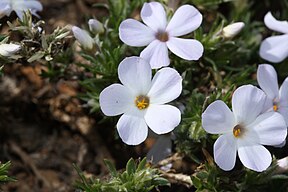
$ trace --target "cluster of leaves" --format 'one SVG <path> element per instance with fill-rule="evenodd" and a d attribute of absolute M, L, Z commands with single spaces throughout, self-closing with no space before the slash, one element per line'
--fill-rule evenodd
<path fill-rule="evenodd" d="M 96 191 L 100 192 L 104 192 L 108 191 L 113 192 L 124 192 L 128 191 L 139 192 L 148 192 L 157 187 L 162 186 L 168 186 L 170 185 L 168 181 L 160 176 L 160 174 L 157 169 L 153 168 L 147 163 L 146 158 L 142 159 L 138 164 L 131 158 L 127 163 L 126 170 L 121 173 L 117 171 L 114 165 L 109 161 L 105 159 L 105 163 L 109 171 L 110 175 L 108 180 L 102 181 L 100 179 L 90 178 L 86 178 L 82 172 L 76 166 L 76 169 L 81 179 L 81 180 L 76 182 L 76 188 L 88 192 L 92 192 Z"/>
<path fill-rule="evenodd" d="M 275 171 L 277 167 L 275 161 L 265 172 L 259 173 L 248 170 L 243 170 L 239 169 L 232 172 L 226 172 L 221 170 L 217 168 L 213 162 L 213 158 L 209 161 L 198 170 L 191 177 L 194 187 L 196 187 L 198 191 L 212 191 L 216 192 L 227 191 L 235 192 L 244 191 L 274 191 L 276 188 L 279 192 L 283 191 L 287 191 L 287 187 L 288 187 L 287 183 L 288 175 L 278 173 Z"/>
<path fill-rule="evenodd" d="M 21 50 L 18 54 L 13 57 L 20 59 L 22 64 L 29 63 L 36 61 L 44 60 L 43 62 L 47 68 L 47 71 L 43 72 L 44 77 L 54 78 L 54 77 L 58 78 L 62 77 L 64 72 L 68 65 L 69 59 L 69 51 L 68 47 L 70 30 L 66 27 L 58 27 L 50 34 L 46 34 L 44 27 L 45 22 L 41 20 L 34 22 L 31 14 L 28 10 L 23 16 L 23 20 L 17 19 L 17 22 L 14 24 L 7 22 L 9 26 L 11 33 L 10 37 L 15 34 L 22 39 L 19 42 L 21 46 Z M 61 62 L 57 61 L 61 59 Z"/>
<path fill-rule="evenodd" d="M 15 179 L 9 176 L 8 175 L 8 171 L 11 165 L 11 162 L 9 161 L 5 163 L 0 163 L 0 182 L 1 184 L 6 183 L 11 181 L 15 181 Z"/>

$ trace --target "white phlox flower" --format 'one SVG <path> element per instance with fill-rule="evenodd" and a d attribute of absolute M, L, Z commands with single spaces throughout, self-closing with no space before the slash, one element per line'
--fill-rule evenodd
<path fill-rule="evenodd" d="M 235 165 L 237 153 L 244 166 L 255 171 L 261 172 L 267 169 L 271 163 L 272 159 L 270 152 L 262 145 L 272 145 L 272 146 L 280 144 L 285 140 L 287 133 L 286 123 L 282 115 L 274 111 L 263 113 L 262 112 L 265 105 L 266 95 L 261 89 L 251 85 L 245 85 L 236 89 L 232 97 L 232 112 L 223 101 L 218 100 L 209 105 L 202 115 L 202 126 L 208 133 L 215 134 L 221 134 L 214 144 L 214 159 L 217 165 L 222 169 L 226 171 L 233 169 Z"/>
<path fill-rule="evenodd" d="M 158 71 L 152 79 L 152 71 L 148 62 L 140 57 L 130 57 L 125 59 L 119 64 L 118 71 L 119 78 L 122 84 L 113 84 L 104 89 L 100 94 L 99 101 L 102 112 L 108 116 L 114 116 L 122 114 L 117 124 L 117 130 L 121 139 L 128 145 L 137 145 L 143 142 L 147 138 L 148 132 L 148 127 L 157 134 L 164 134 L 170 132 L 180 123 L 181 115 L 180 110 L 173 106 L 166 104 L 179 96 L 182 90 L 182 79 L 178 72 L 171 68 L 164 68 Z"/>
<path fill-rule="evenodd" d="M 15 11 L 17 15 L 21 20 L 23 19 L 23 15 L 25 11 L 30 10 L 33 15 L 38 16 L 36 12 L 38 11 L 42 11 L 43 7 L 41 3 L 37 0 L 1 0 L 0 3 L 0 17 L 5 15 L 8 16 L 10 15 L 12 11 Z"/>
<path fill-rule="evenodd" d="M 5 57 L 9 57 L 13 55 L 18 51 L 20 50 L 21 46 L 16 44 L 12 44 L 12 43 L 10 44 L 0 44 L 0 55 Z"/>
<path fill-rule="evenodd" d="M 262 64 L 258 66 L 257 73 L 257 79 L 258 83 L 261 88 L 266 94 L 267 95 L 266 104 L 264 111 L 273 111 L 273 110 L 280 113 L 284 118 L 286 122 L 286 123 L 288 127 L 288 77 L 286 78 L 279 89 L 278 82 L 277 74 L 273 66 L 272 66 L 268 64 Z"/>
<path fill-rule="evenodd" d="M 226 38 L 232 38 L 241 32 L 241 31 L 245 25 L 243 22 L 238 22 L 230 24 L 223 28 L 222 33 L 223 31 L 223 36 Z"/>
<path fill-rule="evenodd" d="M 277 32 L 284 33 L 283 35 L 278 35 L 266 38 L 261 44 L 260 49 L 260 56 L 264 59 L 274 63 L 277 63 L 283 61 L 288 55 L 288 22 L 286 21 L 279 21 L 274 18 L 271 13 L 272 12 L 268 12 L 265 16 L 264 18 L 264 22 L 265 24 L 268 28 Z"/>
<path fill-rule="evenodd" d="M 169 22 L 167 22 L 167 17 L 163 6 L 157 2 L 153 2 L 149 3 L 145 3 L 141 11 L 141 17 L 145 25 L 138 21 L 133 19 L 124 20 L 120 25 L 119 30 L 119 37 L 125 44 L 136 47 L 147 46 L 141 53 L 139 57 L 145 58 L 154 70 L 163 66 L 168 66 L 170 62 L 168 55 L 168 49 L 181 58 L 188 60 L 197 60 L 203 55 L 203 46 L 199 41 L 192 39 L 187 39 L 177 38 L 180 36 L 185 35 L 197 29 L 200 25 L 202 21 L 202 15 L 196 8 L 190 5 L 184 5 L 177 9 L 175 13 Z"/>
<path fill-rule="evenodd" d="M 76 26 L 73 26 L 72 29 L 73 34 L 76 39 L 81 45 L 84 49 L 91 50 L 94 48 L 95 42 L 93 39 L 86 30 L 84 30 Z"/>

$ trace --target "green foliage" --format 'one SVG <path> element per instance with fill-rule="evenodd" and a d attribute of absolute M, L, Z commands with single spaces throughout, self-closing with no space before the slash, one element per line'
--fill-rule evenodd
<path fill-rule="evenodd" d="M 15 179 L 9 176 L 8 175 L 8 171 L 11 165 L 11 162 L 9 161 L 5 163 L 0 163 L 0 184 L 2 184 L 13 181 L 17 181 Z"/>
<path fill-rule="evenodd" d="M 70 31 L 67 27 L 57 27 L 51 34 L 47 34 L 43 27 L 45 23 L 44 21 L 40 20 L 36 22 L 33 22 L 31 12 L 26 12 L 23 17 L 23 20 L 17 19 L 17 23 L 13 24 L 8 21 L 11 33 L 14 33 L 22 37 L 21 41 L 20 39 L 21 51 L 16 55 L 17 59 L 21 58 L 22 64 L 27 64 L 37 61 L 44 60 L 43 62 L 47 67 L 47 71 L 42 74 L 43 76 L 51 78 L 58 78 L 65 75 L 63 75 L 70 59 L 66 59 L 71 57 L 71 53 L 67 47 L 68 40 Z M 70 53 L 69 57 L 65 57 L 65 56 Z M 60 60 L 63 62 L 58 62 Z"/>
<path fill-rule="evenodd" d="M 221 100 L 225 102 L 228 106 L 231 105 L 231 100 L 232 94 L 236 87 L 237 86 L 231 86 L 231 88 L 227 90 L 223 90 L 217 89 L 211 93 L 209 97 L 206 97 L 203 93 L 199 93 L 199 91 L 195 90 L 185 98 L 182 102 L 186 102 L 181 124 L 177 128 L 174 132 L 176 136 L 175 142 L 177 151 L 183 153 L 198 163 L 200 163 L 204 160 L 199 159 L 201 155 L 198 154 L 202 152 L 202 148 L 207 147 L 207 142 L 211 143 L 218 137 L 208 135 L 202 127 L 201 118 L 202 113 L 206 108 L 209 104 L 216 100 Z"/>
<path fill-rule="evenodd" d="M 266 191 L 275 191 L 276 188 L 278 192 L 286 191 L 288 186 L 287 181 L 288 177 L 287 174 L 279 174 L 275 172 L 276 168 L 276 164 L 275 163 L 266 170 L 266 171 L 259 173 L 243 168 L 235 170 L 228 172 L 223 171 L 216 167 L 214 163 L 210 161 L 206 163 L 197 170 L 196 173 L 191 176 L 194 185 L 197 189 L 197 191 L 203 191 L 226 192 L 226 191 L 233 192 L 240 192 L 249 191 L 253 192 Z"/>
<path fill-rule="evenodd" d="M 76 182 L 76 188 L 80 189 L 87 192 L 108 192 L 106 191 L 113 192 L 148 192 L 155 188 L 159 186 L 169 186 L 170 184 L 166 179 L 162 178 L 157 170 L 153 168 L 147 163 L 146 158 L 142 159 L 138 164 L 131 158 L 127 163 L 125 172 L 118 172 L 113 164 L 109 160 L 104 160 L 106 166 L 109 171 L 110 175 L 109 174 L 108 179 L 103 181 L 99 179 L 93 178 L 86 178 L 84 174 L 75 166 L 76 169 L 81 179 L 81 180 Z"/>
<path fill-rule="evenodd" d="M 90 73 L 94 78 L 85 78 L 81 79 L 80 84 L 88 91 L 84 94 L 81 94 L 80 97 L 84 100 L 88 102 L 92 103 L 92 112 L 96 112 L 99 108 L 99 104 L 98 100 L 100 92 L 107 86 L 118 81 L 117 71 L 119 63 L 125 58 L 127 50 L 127 46 L 122 43 L 119 39 L 118 34 L 118 29 L 121 22 L 128 17 L 132 17 L 135 11 L 142 6 L 145 1 L 144 0 L 136 1 L 118 0 L 120 1 L 109 0 L 108 5 L 102 4 L 95 4 L 94 6 L 107 8 L 109 11 L 109 15 L 102 21 L 104 25 L 105 32 L 103 33 L 93 34 L 90 30 L 90 33 L 93 37 L 96 43 L 97 50 L 93 52 L 82 50 L 80 54 L 88 63 L 78 63 L 78 65 L 84 68 L 85 72 Z"/>

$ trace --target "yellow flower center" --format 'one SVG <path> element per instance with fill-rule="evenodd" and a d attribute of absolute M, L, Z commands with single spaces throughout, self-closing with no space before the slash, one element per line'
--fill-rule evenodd
<path fill-rule="evenodd" d="M 279 109 L 278 108 L 277 104 L 275 104 L 273 105 L 273 109 L 275 112 Z"/>
<path fill-rule="evenodd" d="M 242 134 L 243 136 L 243 131 L 244 131 L 243 127 L 240 125 L 236 125 L 233 129 L 233 133 L 234 137 L 239 138 Z"/>
<path fill-rule="evenodd" d="M 135 100 L 135 104 L 139 110 L 141 110 L 146 109 L 149 105 L 149 98 L 147 96 L 141 95 L 139 96 L 137 96 Z"/>
<path fill-rule="evenodd" d="M 167 42 L 169 40 L 169 36 L 167 32 L 158 32 L 156 35 L 156 37 L 159 41 L 163 42 Z"/>

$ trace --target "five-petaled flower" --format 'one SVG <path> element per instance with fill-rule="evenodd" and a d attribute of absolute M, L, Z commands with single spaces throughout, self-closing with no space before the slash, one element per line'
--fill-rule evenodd
<path fill-rule="evenodd" d="M 202 21 L 202 15 L 197 9 L 190 5 L 183 5 L 177 10 L 167 25 L 167 17 L 163 6 L 157 2 L 152 2 L 150 3 L 145 3 L 141 11 L 141 17 L 145 25 L 134 19 L 129 19 L 125 20 L 120 24 L 119 33 L 120 39 L 127 45 L 139 47 L 149 45 L 141 52 L 140 57 L 145 58 L 150 64 L 153 69 L 161 68 L 163 66 L 167 66 L 171 63 L 168 56 L 168 49 L 181 58 L 188 60 L 197 60 L 203 55 L 203 46 L 199 41 L 192 39 L 188 39 L 176 38 L 179 36 L 185 35 L 197 29 L 200 25 Z"/>
<path fill-rule="evenodd" d="M 286 21 L 279 21 L 274 18 L 271 13 L 272 12 L 268 12 L 265 16 L 264 18 L 264 22 L 267 27 L 272 30 L 282 33 L 284 33 L 283 35 L 279 35 L 266 38 L 261 44 L 260 49 L 260 56 L 264 59 L 274 63 L 277 63 L 283 61 L 288 55 L 288 22 Z"/>
<path fill-rule="evenodd" d="M 257 79 L 258 83 L 261 88 L 266 94 L 267 95 L 266 104 L 264 111 L 271 111 L 273 110 L 278 112 L 283 116 L 285 120 L 287 125 L 288 125 L 288 78 L 285 79 L 279 90 L 277 75 L 277 74 L 275 70 L 272 65 L 266 64 L 262 64 L 258 66 L 257 75 Z"/>
<path fill-rule="evenodd" d="M 23 19 L 23 15 L 25 11 L 30 10 L 32 14 L 38 16 L 36 12 L 38 11 L 42 11 L 43 8 L 41 3 L 37 0 L 1 0 L 0 3 L 0 18 L 5 15 L 8 16 L 10 15 L 12 11 L 15 11 L 17 15 L 21 20 Z"/>
<path fill-rule="evenodd" d="M 236 89 L 232 97 L 232 112 L 223 101 L 218 100 L 209 105 L 202 115 L 202 126 L 208 133 L 215 134 L 222 134 L 216 141 L 214 145 L 214 158 L 217 165 L 222 169 L 227 171 L 232 169 L 235 165 L 237 153 L 244 166 L 255 171 L 261 172 L 267 169 L 271 163 L 272 159 L 270 152 L 262 145 L 279 145 L 285 140 L 287 133 L 286 123 L 283 117 L 277 112 L 272 111 L 264 113 L 262 113 L 263 109 L 265 106 L 266 94 L 260 89 L 251 85 L 245 85 Z"/>
<path fill-rule="evenodd" d="M 101 109 L 104 114 L 108 116 L 114 116 L 122 114 L 117 124 L 117 129 L 122 141 L 129 145 L 137 145 L 143 142 L 147 138 L 148 132 L 148 126 L 154 132 L 158 134 L 164 134 L 173 130 L 180 122 L 181 117 L 180 110 L 173 106 L 166 104 L 179 96 L 182 90 L 182 78 L 176 70 L 168 67 L 159 70 L 152 79 L 152 71 L 148 62 L 140 57 L 130 57 L 125 59 L 119 64 L 118 71 L 119 78 L 122 84 L 113 84 L 104 89 L 100 94 L 99 100 Z"/>

